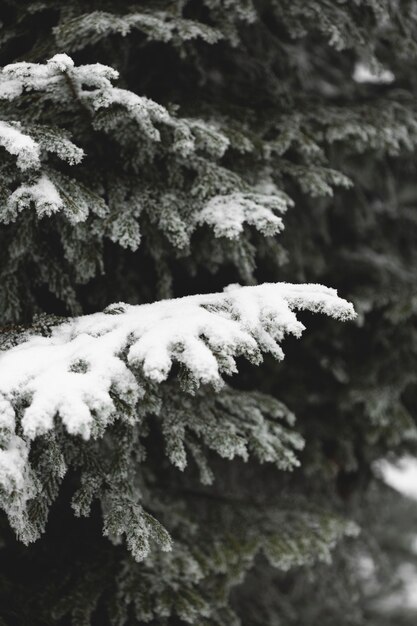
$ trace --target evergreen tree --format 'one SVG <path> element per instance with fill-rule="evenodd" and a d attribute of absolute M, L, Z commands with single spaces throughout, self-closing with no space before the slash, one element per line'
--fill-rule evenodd
<path fill-rule="evenodd" d="M 103 0 L 4 1 L 0 58 L 0 197 L 0 494 L 1 508 L 0 625 L 118 626 L 187 623 L 201 626 L 412 625 L 417 614 L 391 600 L 405 566 L 417 568 L 414 540 L 417 506 L 382 483 L 374 461 L 416 453 L 417 312 L 416 265 L 417 23 L 417 0 L 160 0 L 132 2 Z"/>

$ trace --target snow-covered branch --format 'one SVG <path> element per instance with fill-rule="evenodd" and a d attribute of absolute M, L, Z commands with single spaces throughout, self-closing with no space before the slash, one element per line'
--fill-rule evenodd
<path fill-rule="evenodd" d="M 138 125 L 144 137 L 152 142 L 161 141 L 160 126 L 168 127 L 173 131 L 174 139 L 172 146 L 175 151 L 185 156 L 195 151 L 202 142 L 201 135 L 205 136 L 204 146 L 217 153 L 219 144 L 228 145 L 228 139 L 208 123 L 200 120 L 179 119 L 171 115 L 165 107 L 147 97 L 138 95 L 128 90 L 113 87 L 112 81 L 118 78 L 118 72 L 111 67 L 99 63 L 77 66 L 67 54 L 57 54 L 44 64 L 21 62 L 5 66 L 0 73 L 0 99 L 14 100 L 20 97 L 26 92 L 38 92 L 42 97 L 62 106 L 75 100 L 88 109 L 94 119 L 96 112 L 112 109 L 113 115 L 109 120 L 92 120 L 97 127 L 107 130 L 113 126 L 116 119 L 114 112 L 118 109 L 122 109 L 124 114 Z"/>
<path fill-rule="evenodd" d="M 56 436 L 54 419 L 59 418 L 69 435 L 79 435 L 85 439 L 102 436 L 107 427 L 118 418 L 134 425 L 147 410 L 146 387 L 156 387 L 167 379 L 175 363 L 185 371 L 186 385 L 191 392 L 201 383 L 222 387 L 222 375 L 236 372 L 235 356 L 243 356 L 259 364 L 263 352 L 269 352 L 279 359 L 284 357 L 280 344 L 286 334 L 300 335 L 305 327 L 294 314 L 298 309 L 320 312 L 340 320 L 352 319 L 355 315 L 352 305 L 338 297 L 335 290 L 317 285 L 298 285 L 279 283 L 248 287 L 230 286 L 222 293 L 192 296 L 137 306 L 113 304 L 103 312 L 76 318 L 52 328 L 50 337 L 35 335 L 0 354 L 0 501 L 12 525 L 25 542 L 34 540 L 42 530 L 45 520 L 34 526 L 29 523 L 27 515 L 28 501 L 38 498 L 41 488 L 28 460 L 33 440 L 41 435 Z M 298 436 L 277 425 L 267 426 L 263 415 L 246 420 L 245 410 L 234 411 L 228 403 L 227 394 L 210 419 L 210 406 L 204 405 L 206 425 L 195 420 L 188 424 L 193 408 L 179 405 L 179 413 L 170 408 L 162 425 L 171 461 L 181 468 L 186 464 L 185 447 L 196 457 L 206 482 L 211 478 L 202 454 L 192 436 L 202 437 L 206 446 L 229 458 L 238 455 L 246 458 L 248 446 L 261 461 L 273 461 L 287 470 L 297 463 L 293 451 L 303 445 Z M 65 464 L 60 458 L 55 472 L 60 481 L 65 471 Z M 277 409 L 268 405 L 264 411 L 275 415 Z M 227 413 L 226 423 L 223 427 L 219 418 Z"/>
<path fill-rule="evenodd" d="M 265 235 L 273 235 L 283 230 L 283 219 L 275 213 L 283 214 L 292 203 L 289 197 L 285 194 L 276 190 L 274 195 L 236 192 L 228 195 L 217 195 L 210 199 L 201 212 L 198 219 L 201 224 L 205 223 L 213 227 L 215 236 L 221 236 L 236 240 L 242 232 L 245 224 L 253 226 Z"/>
<path fill-rule="evenodd" d="M 345 320 L 355 317 L 352 305 L 338 297 L 335 290 L 316 285 L 294 285 L 281 283 L 241 288 L 232 285 L 225 293 L 193 296 L 138 306 L 112 305 L 104 312 L 77 318 L 54 329 L 51 337 L 34 336 L 26 342 L 0 355 L 0 397 L 3 409 L 1 415 L 10 418 L 24 401 L 26 406 L 22 415 L 23 434 L 31 439 L 53 428 L 55 416 L 59 415 L 68 432 L 87 438 L 97 431 L 97 420 L 103 425 L 114 419 L 116 410 L 113 398 L 118 397 L 133 409 L 143 392 L 137 378 L 142 376 L 156 383 L 166 380 L 174 363 L 180 364 L 187 372 L 194 385 L 209 384 L 220 387 L 223 381 L 222 375 L 236 372 L 235 357 L 242 355 L 254 362 L 260 362 L 262 352 L 269 352 L 279 359 L 284 357 L 280 344 L 286 334 L 300 336 L 304 328 L 293 311 L 304 309 L 324 313 L 337 319 Z"/>

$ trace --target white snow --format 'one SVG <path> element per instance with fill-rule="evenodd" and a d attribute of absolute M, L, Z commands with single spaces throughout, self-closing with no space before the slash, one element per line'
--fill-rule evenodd
<path fill-rule="evenodd" d="M 8 198 L 7 209 L 4 218 L 9 220 L 14 218 L 18 212 L 26 208 L 33 202 L 36 211 L 39 217 L 48 216 L 60 210 L 63 206 L 63 202 L 55 186 L 47 176 L 44 174 L 38 178 L 37 182 L 31 185 L 25 184 L 20 185 Z"/>
<path fill-rule="evenodd" d="M 64 72 L 71 70 L 74 66 L 73 60 L 66 53 L 60 53 L 62 54 L 57 54 L 53 57 L 47 62 L 50 67 L 59 71 Z"/>
<path fill-rule="evenodd" d="M 124 107 L 129 114 L 131 118 L 135 120 L 149 138 L 159 142 L 161 133 L 154 127 L 153 122 L 170 124 L 170 116 L 168 112 L 165 108 L 148 98 L 140 96 L 127 90 L 116 88 L 110 84 L 110 88 L 106 85 L 107 88 L 102 88 L 100 93 L 88 92 L 90 91 L 81 92 L 83 97 L 87 100 L 91 100 L 91 104 L 95 110 L 102 108 L 107 108 L 112 105 L 116 104 Z M 82 74 L 77 76 L 77 81 L 87 83 Z M 82 67 L 77 69 L 81 71 Z"/>
<path fill-rule="evenodd" d="M 29 136 L 20 131 L 17 124 L 11 124 L 0 120 L 0 144 L 11 154 L 17 156 L 17 165 L 22 171 L 34 167 L 40 167 L 40 154 L 39 145 Z"/>
<path fill-rule="evenodd" d="M 380 460 L 375 465 L 386 484 L 406 496 L 417 501 L 417 458 L 409 456 L 405 456 L 395 464 L 387 460 Z M 402 584 L 401 590 L 396 590 L 381 602 L 381 608 L 387 611 L 398 609 L 400 607 L 417 610 L 417 569 L 414 563 L 410 562 L 404 562 L 398 570 L 397 575 Z M 413 543 L 413 547 L 417 552 L 417 536 Z"/>
<path fill-rule="evenodd" d="M 26 90 L 53 92 L 62 84 L 64 71 L 68 71 L 73 68 L 73 62 L 71 58 L 64 54 L 58 54 L 48 60 L 46 64 L 39 64 L 24 62 L 20 62 L 6 65 L 0 73 L 0 98 L 12 100 L 19 96 Z"/>
<path fill-rule="evenodd" d="M 358 83 L 383 84 L 390 84 L 395 80 L 395 76 L 390 70 L 381 68 L 379 71 L 374 70 L 369 66 L 361 62 L 355 64 L 353 75 L 353 80 Z"/>
<path fill-rule="evenodd" d="M 29 450 L 27 444 L 20 438 L 16 436 L 12 436 L 6 449 L 0 449 L 0 484 L 4 490 L 8 493 L 18 490 L 25 490 L 25 485 L 26 464 Z"/>
<path fill-rule="evenodd" d="M 237 192 L 226 195 L 219 195 L 212 197 L 202 210 L 199 217 L 199 224 L 206 223 L 213 228 L 216 237 L 226 237 L 234 240 L 241 234 L 245 223 L 254 227 L 265 235 L 273 235 L 283 230 L 283 219 L 274 213 L 284 213 L 292 201 L 284 194 L 269 195 L 257 193 L 243 193 Z"/>
<path fill-rule="evenodd" d="M 384 481 L 394 489 L 407 496 L 417 500 L 417 458 L 406 456 L 395 464 L 386 460 L 381 460 L 375 465 L 382 475 Z"/>

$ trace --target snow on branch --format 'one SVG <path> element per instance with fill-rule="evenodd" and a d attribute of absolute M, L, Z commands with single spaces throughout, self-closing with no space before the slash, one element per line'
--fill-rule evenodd
<path fill-rule="evenodd" d="M 161 141 L 161 134 L 158 126 L 163 125 L 172 129 L 174 136 L 173 149 L 184 156 L 195 151 L 201 143 L 201 134 L 205 132 L 205 144 L 214 151 L 218 150 L 219 143 L 228 145 L 227 138 L 208 123 L 198 120 L 178 119 L 170 114 L 166 108 L 150 99 L 127 90 L 114 87 L 112 81 L 118 78 L 118 72 L 110 67 L 99 63 L 77 66 L 67 54 L 57 54 L 44 64 L 20 62 L 5 66 L 0 73 L 0 98 L 10 100 L 18 98 L 26 92 L 34 91 L 59 104 L 76 101 L 89 110 L 96 126 L 105 130 L 114 124 L 115 116 L 108 120 L 94 120 L 95 115 L 99 110 L 121 109 L 126 116 L 135 122 L 148 140 L 155 142 Z"/>
<path fill-rule="evenodd" d="M 30 125 L 24 125 L 16 121 L 0 121 L 0 143 L 12 157 L 16 157 L 16 163 L 18 170 L 17 177 L 4 174 L 3 183 L 9 184 L 9 194 L 0 211 L 0 222 L 7 223 L 16 219 L 19 213 L 33 206 L 39 218 L 52 214 L 63 209 L 72 222 L 78 220 L 68 208 L 61 195 L 54 178 L 59 178 L 59 174 L 47 168 L 44 162 L 48 153 L 53 153 L 63 160 L 72 165 L 79 163 L 84 155 L 83 150 L 74 144 L 62 130 L 46 126 Z"/>
<path fill-rule="evenodd" d="M 122 106 L 130 116 L 139 124 L 146 135 L 151 139 L 156 140 L 160 139 L 159 131 L 154 126 L 155 121 L 161 123 L 170 121 L 169 113 L 165 108 L 145 97 L 141 97 L 127 90 L 114 88 L 111 81 L 118 78 L 118 72 L 112 68 L 99 63 L 75 67 L 73 60 L 67 54 L 57 54 L 45 64 L 23 62 L 11 64 L 4 67 L 0 75 L 0 97 L 4 99 L 13 100 L 19 97 L 26 91 L 42 92 L 45 96 L 56 102 L 61 102 L 77 100 L 93 112 L 114 105 Z"/>
<path fill-rule="evenodd" d="M 83 150 L 70 141 L 66 134 L 58 129 L 45 126 L 32 126 L 24 127 L 20 122 L 12 121 L 6 122 L 0 120 L 0 145 L 4 147 L 10 154 L 16 156 L 16 163 L 19 169 L 23 171 L 30 169 L 37 170 L 41 168 L 41 152 L 53 152 L 63 160 L 71 164 L 79 163 L 84 155 Z"/>
<path fill-rule="evenodd" d="M 4 147 L 8 153 L 16 157 L 16 164 L 21 171 L 30 170 L 39 170 L 42 165 L 41 158 L 42 152 L 53 152 L 61 159 L 68 162 L 72 165 L 80 162 L 84 155 L 83 150 L 74 144 L 68 138 L 65 133 L 57 129 L 44 126 L 31 126 L 25 127 L 19 122 L 8 122 L 0 121 L 0 145 Z"/>
<path fill-rule="evenodd" d="M 114 303 L 103 312 L 76 318 L 52 328 L 50 336 L 33 335 L 25 341 L 0 353 L 0 502 L 18 536 L 27 543 L 38 537 L 46 522 L 43 517 L 35 523 L 30 522 L 28 505 L 42 495 L 42 484 L 29 462 L 32 441 L 41 435 L 55 437 L 54 419 L 59 418 L 67 432 L 85 439 L 102 436 L 108 426 L 118 418 L 133 426 L 150 408 L 146 391 L 150 386 L 155 391 L 158 385 L 167 379 L 174 364 L 185 370 L 188 390 L 193 392 L 200 383 L 211 384 L 218 388 L 223 384 L 222 375 L 236 372 L 235 357 L 242 355 L 256 363 L 260 362 L 263 352 L 269 352 L 279 359 L 284 357 L 280 344 L 286 334 L 300 335 L 304 328 L 294 313 L 298 310 L 321 312 L 340 320 L 352 319 L 355 315 L 352 305 L 338 297 L 335 290 L 317 285 L 296 285 L 280 283 L 249 287 L 229 286 L 224 293 L 199 295 L 138 306 Z M 210 418 L 209 406 L 205 405 L 206 425 L 197 421 L 189 426 L 186 417 L 195 413 L 180 409 L 181 420 L 172 429 L 167 422 L 163 428 L 167 441 L 169 458 L 180 468 L 185 467 L 185 445 L 197 462 L 205 482 L 210 481 L 210 472 L 192 435 L 203 435 L 204 443 L 229 459 L 237 454 L 246 458 L 248 444 L 260 460 L 274 461 L 282 468 L 289 469 L 297 463 L 293 451 L 300 448 L 302 442 L 297 436 L 279 426 L 267 426 L 263 416 L 247 421 L 243 407 L 236 412 L 224 399 L 222 412 L 228 420 L 239 422 L 222 425 Z M 141 507 L 134 516 L 143 532 L 160 535 L 162 531 L 145 520 Z M 61 479 L 65 472 L 65 464 L 58 454 L 54 477 Z M 129 516 L 121 525 L 128 535 L 132 521 Z M 110 518 L 113 510 L 118 520 L 120 505 L 109 505 Z"/>
<path fill-rule="evenodd" d="M 277 190 L 274 195 L 254 193 L 244 193 L 238 192 L 225 195 L 217 195 L 210 199 L 199 214 L 199 223 L 212 226 L 216 237 L 226 237 L 230 239 L 237 239 L 242 232 L 245 223 L 254 227 L 265 235 L 273 235 L 279 233 L 284 228 L 282 218 L 274 213 L 283 214 L 293 203 L 287 195 Z"/>
<path fill-rule="evenodd" d="M 46 215 L 50 216 L 60 210 L 63 206 L 63 202 L 54 184 L 44 173 L 34 184 L 21 184 L 9 197 L 5 209 L 1 217 L 1 221 L 7 223 L 16 219 L 18 213 L 27 208 L 33 204 L 37 214 L 40 218 Z"/>
<path fill-rule="evenodd" d="M 4 147 L 9 153 L 17 157 L 17 165 L 21 170 L 25 170 L 34 167 L 36 168 L 40 166 L 40 162 L 39 145 L 29 136 L 21 131 L 16 125 L 2 121 L 0 121 L 0 145 Z"/>
<path fill-rule="evenodd" d="M 143 393 L 138 377 L 142 376 L 157 384 L 166 380 L 175 362 L 187 371 L 191 385 L 211 384 L 219 388 L 223 382 L 222 375 L 236 373 L 235 357 L 242 355 L 256 363 L 261 361 L 263 352 L 269 352 L 279 359 L 284 357 L 280 344 L 286 334 L 300 336 L 304 328 L 293 311 L 304 309 L 324 313 L 336 319 L 346 320 L 355 317 L 352 305 L 338 297 L 335 290 L 316 285 L 295 285 L 279 283 L 243 288 L 231 285 L 225 293 L 193 296 L 138 306 L 112 305 L 103 312 L 74 319 L 53 329 L 51 338 L 36 336 L 0 355 L 0 420 L 8 419 L 23 407 L 21 424 L 24 436 L 33 438 L 54 428 L 54 417 L 59 415 L 68 432 L 88 438 L 98 432 L 116 416 L 115 396 L 133 409 Z"/>

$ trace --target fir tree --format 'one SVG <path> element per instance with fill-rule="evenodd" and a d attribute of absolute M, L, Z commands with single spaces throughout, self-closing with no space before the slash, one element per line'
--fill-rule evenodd
<path fill-rule="evenodd" d="M 121 626 L 137 624 L 256 625 L 413 625 L 416 613 L 389 603 L 404 564 L 417 566 L 413 544 L 417 507 L 383 484 L 374 463 L 416 452 L 415 404 L 417 375 L 415 209 L 417 2 L 413 0 L 302 1 L 284 0 L 4 1 L 1 39 L 0 106 L 1 193 L 0 214 L 0 492 L 1 508 L 0 624 Z"/>

